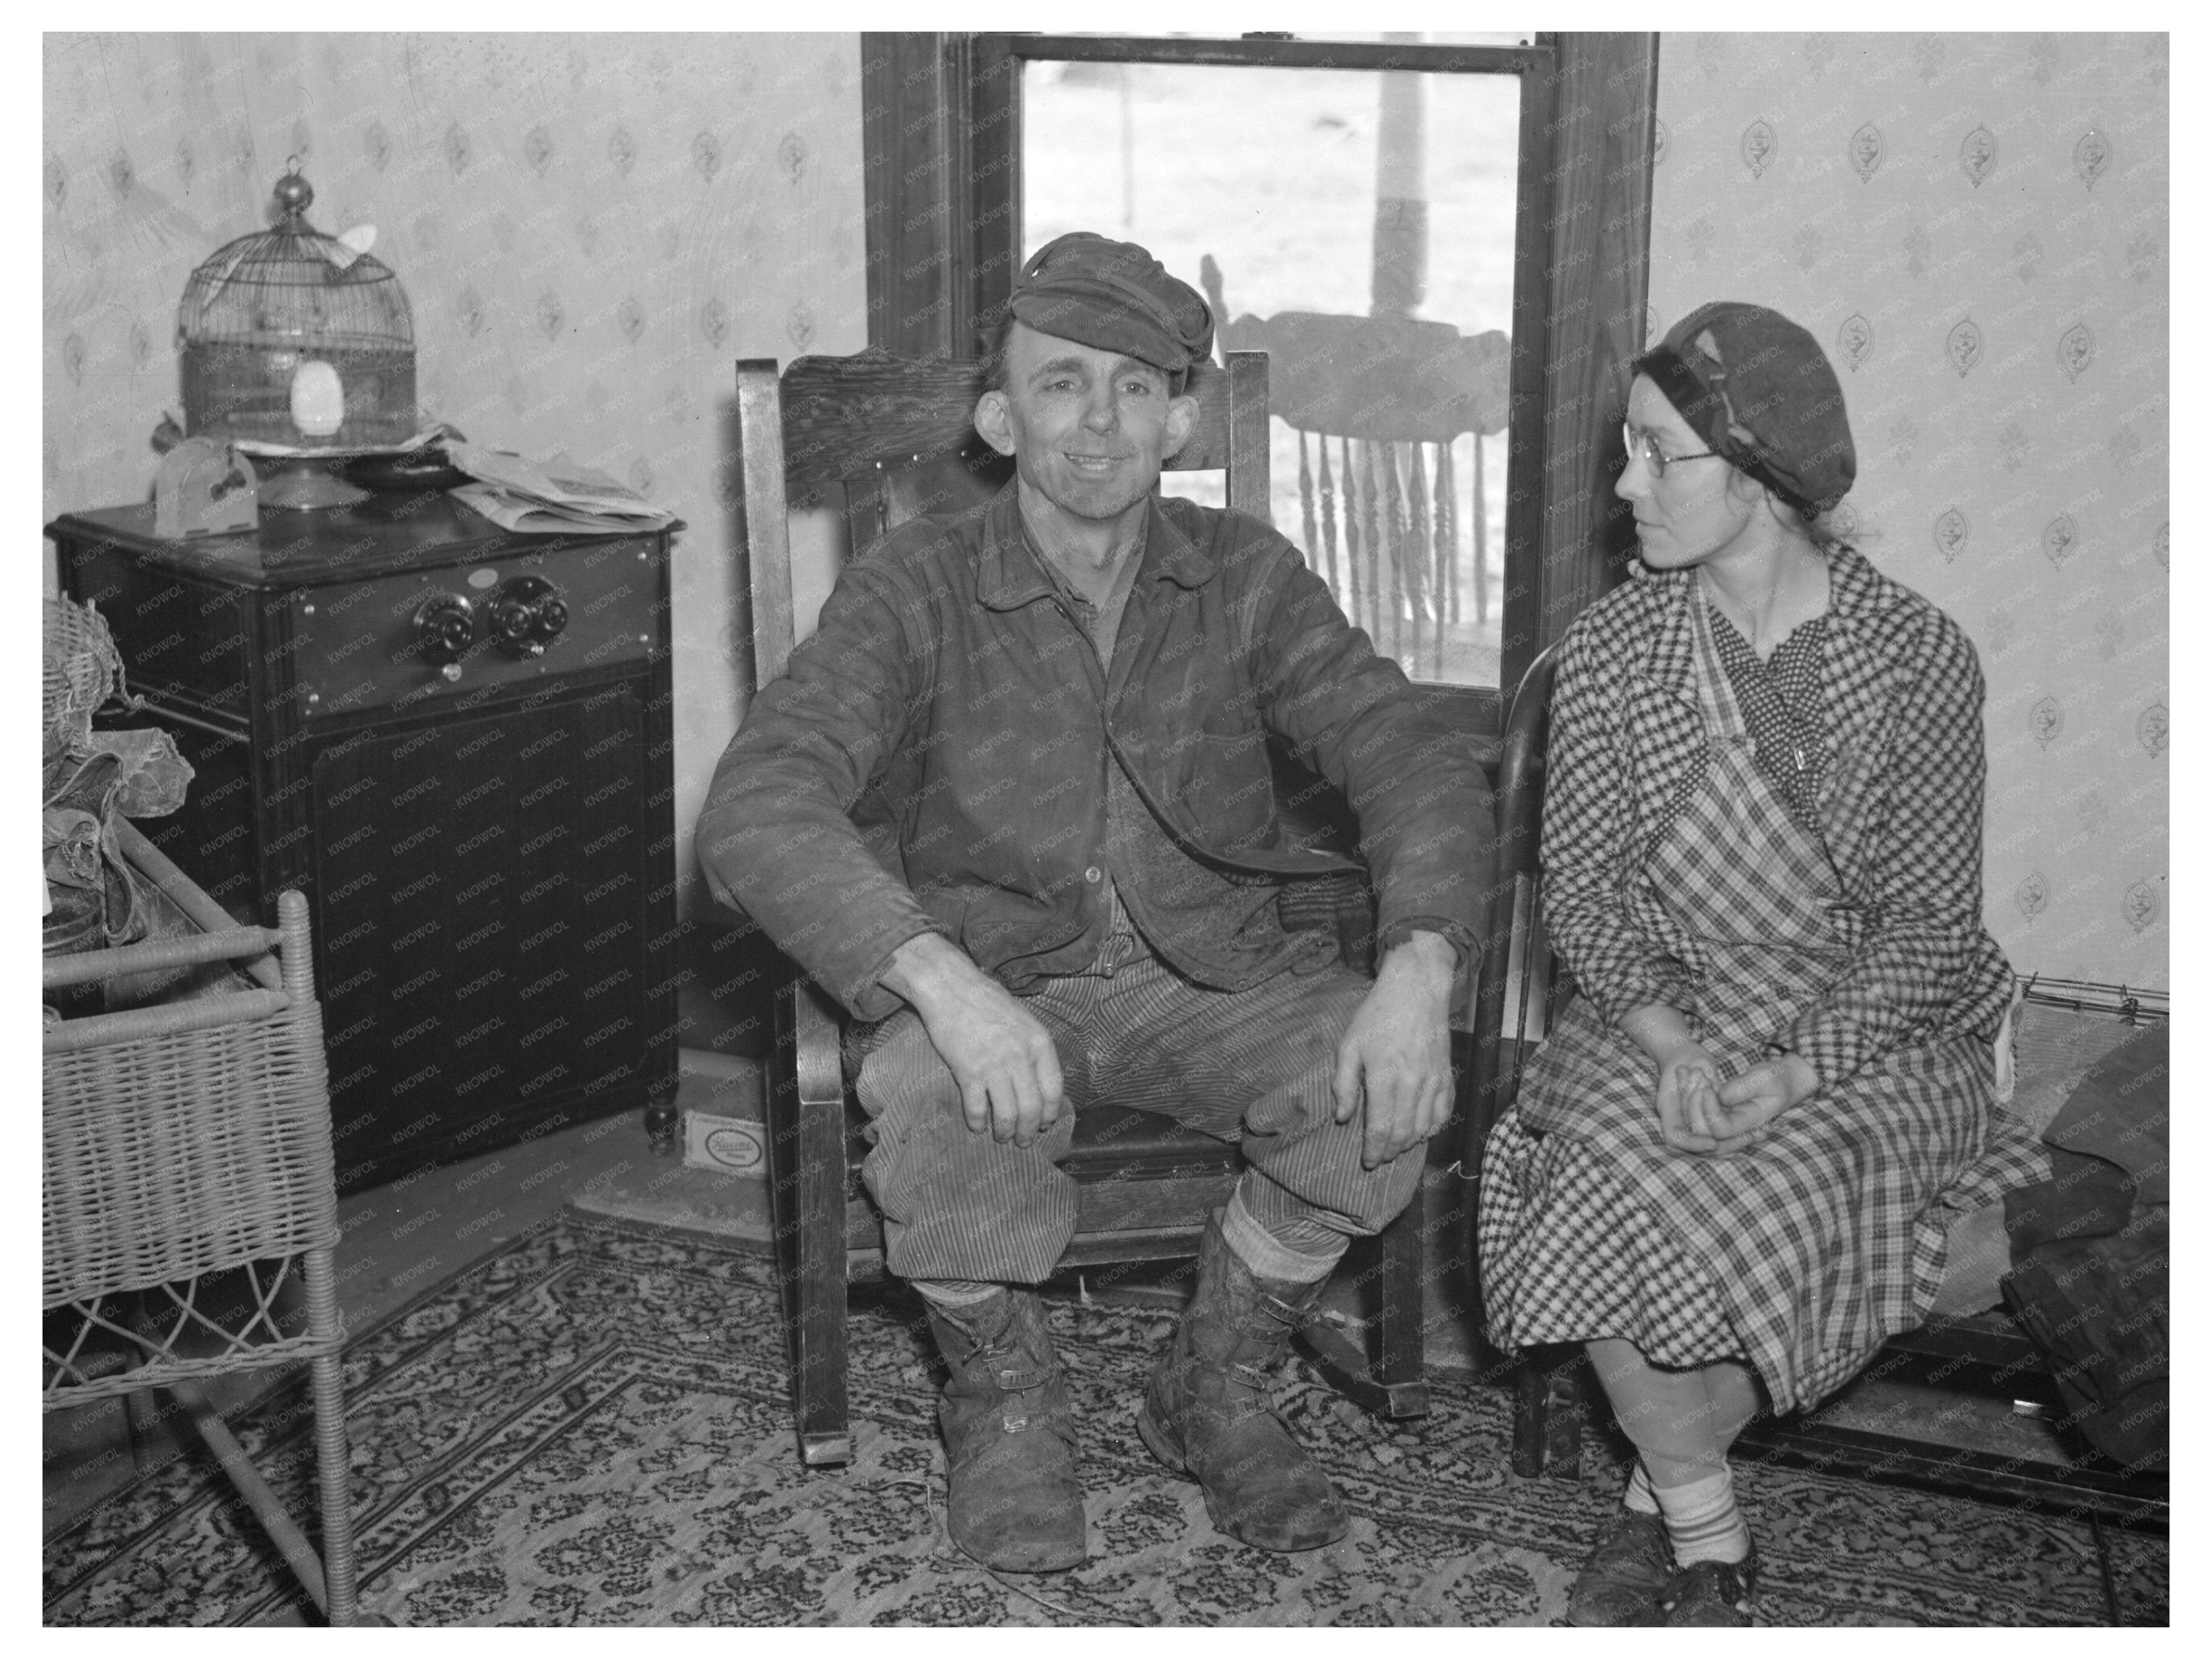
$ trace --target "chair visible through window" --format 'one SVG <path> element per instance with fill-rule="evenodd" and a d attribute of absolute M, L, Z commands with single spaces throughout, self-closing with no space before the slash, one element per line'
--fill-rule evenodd
<path fill-rule="evenodd" d="M 1267 352 L 1273 385 L 1273 412 L 1296 433 L 1300 528 L 1310 565 L 1324 579 L 1346 614 L 1416 679 L 1494 685 L 1498 674 L 1490 588 L 1501 550 L 1493 545 L 1487 439 L 1507 427 L 1510 342 L 1499 330 L 1464 336 L 1449 323 L 1414 318 L 1293 312 L 1230 319 L 1220 266 L 1207 255 L 1200 273 L 1218 323 L 1221 349 Z M 1462 464 L 1473 472 L 1466 510 L 1457 477 Z"/>

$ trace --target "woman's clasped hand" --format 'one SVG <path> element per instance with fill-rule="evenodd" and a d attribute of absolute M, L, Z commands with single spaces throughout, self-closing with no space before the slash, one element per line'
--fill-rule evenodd
<path fill-rule="evenodd" d="M 1662 1138 L 1670 1147 L 1690 1153 L 1724 1157 L 1748 1147 L 1778 1115 L 1813 1093 L 1818 1083 L 1810 1066 L 1796 1054 L 1784 1054 L 1755 1064 L 1736 1076 L 1723 1079 L 1717 1062 L 1705 1049 L 1692 1042 L 1660 1060 L 1654 1102 Z"/>

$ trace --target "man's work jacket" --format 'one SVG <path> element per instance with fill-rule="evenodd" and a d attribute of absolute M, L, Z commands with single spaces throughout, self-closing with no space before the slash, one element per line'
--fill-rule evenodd
<path fill-rule="evenodd" d="M 878 981 L 898 946 L 926 931 L 944 933 L 1012 989 L 1086 967 L 1098 953 L 1106 910 L 1099 876 L 1108 840 L 1109 768 L 1117 766 L 1183 853 L 1241 881 L 1283 883 L 1350 868 L 1344 858 L 1287 844 L 1278 816 L 1266 738 L 1271 730 L 1345 793 L 1361 824 L 1360 852 L 1379 897 L 1378 943 L 1386 949 L 1420 928 L 1449 939 L 1464 969 L 1478 950 L 1492 869 L 1492 797 L 1466 737 L 1353 627 L 1288 541 L 1252 517 L 1155 497 L 1139 567 L 1107 670 L 1030 546 L 1012 483 L 981 509 L 905 524 L 846 568 L 786 673 L 760 691 L 718 765 L 697 830 L 699 856 L 714 896 L 738 907 L 859 1018 L 882 1018 L 901 1005 Z M 1229 929 L 1162 951 L 1200 983 L 1237 989 L 1277 969 L 1245 932 Z"/>

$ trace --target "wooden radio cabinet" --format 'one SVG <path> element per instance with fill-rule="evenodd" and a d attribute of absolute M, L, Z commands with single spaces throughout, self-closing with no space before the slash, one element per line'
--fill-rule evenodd
<path fill-rule="evenodd" d="M 273 924 L 276 893 L 294 886 L 308 895 L 329 1060 L 339 1188 L 346 1192 L 503 1146 L 564 1122 L 672 1103 L 677 1077 L 669 531 L 594 536 L 509 533 L 441 493 L 313 513 L 264 512 L 257 533 L 167 542 L 155 536 L 150 504 L 66 515 L 48 526 L 70 595 L 95 604 L 113 633 L 133 690 L 197 769 L 182 811 L 144 826 L 150 840 L 241 921 Z"/>

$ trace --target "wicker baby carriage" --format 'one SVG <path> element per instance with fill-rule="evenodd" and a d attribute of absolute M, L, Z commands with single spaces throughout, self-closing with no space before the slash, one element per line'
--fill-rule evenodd
<path fill-rule="evenodd" d="M 251 988 L 198 987 L 199 995 L 145 1007 L 47 1023 L 43 1074 L 44 1407 L 48 1410 L 160 1387 L 173 1395 L 331 1624 L 356 1621 L 356 1584 L 332 1251 L 337 1235 L 327 1079 L 305 898 L 289 890 L 280 896 L 278 928 L 241 927 L 125 821 L 113 826 L 121 854 L 203 933 L 46 960 L 46 993 L 239 960 Z M 304 1362 L 311 1368 L 323 1548 L 320 1558 L 200 1389 L 215 1375 Z M 209 1285 L 247 1285 L 244 1316 L 215 1307 Z M 304 1320 L 293 1304 L 304 1279 Z"/>

